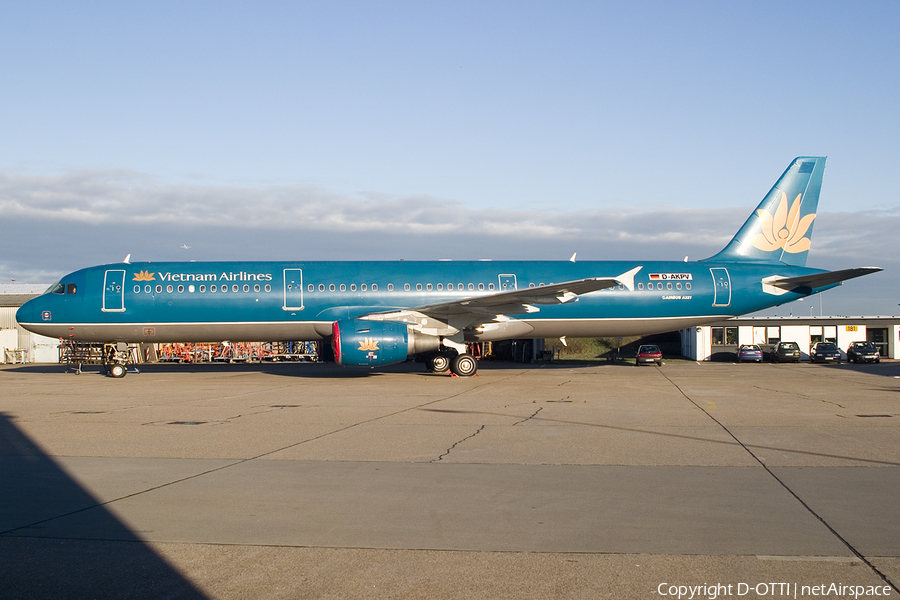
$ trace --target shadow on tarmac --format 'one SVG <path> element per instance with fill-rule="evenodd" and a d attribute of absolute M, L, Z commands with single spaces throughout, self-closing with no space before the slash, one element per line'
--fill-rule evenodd
<path fill-rule="evenodd" d="M 14 598 L 177 599 L 201 599 L 206 597 L 106 509 L 13 424 L 7 415 L 0 413 L 0 526 L 0 579 L 3 597 Z M 92 540 L 65 535 L 64 522 L 73 518 L 89 524 Z"/>

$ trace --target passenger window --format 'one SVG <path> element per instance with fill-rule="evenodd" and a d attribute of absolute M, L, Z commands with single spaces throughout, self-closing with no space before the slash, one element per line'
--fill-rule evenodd
<path fill-rule="evenodd" d="M 145 293 L 151 293 L 152 290 L 152 286 L 148 285 L 146 285 L 144 289 Z"/>
<path fill-rule="evenodd" d="M 643 290 L 644 288 L 644 284 L 642 283 L 638 283 L 638 290 Z"/>
<path fill-rule="evenodd" d="M 431 291 L 433 287 L 431 283 L 428 283 L 426 286 L 427 291 Z"/>
<path fill-rule="evenodd" d="M 245 292 L 249 292 L 250 288 L 248 284 L 244 284 L 243 287 L 243 291 Z"/>
<path fill-rule="evenodd" d="M 373 283 L 371 287 L 372 291 L 377 291 L 378 289 L 378 285 Z"/>
<path fill-rule="evenodd" d="M 657 288 L 658 290 L 662 290 L 663 288 L 663 284 L 661 283 L 657 283 Z"/>
<path fill-rule="evenodd" d="M 168 285 L 166 289 L 167 293 L 172 293 L 173 291 L 173 287 L 172 285 Z"/>
<path fill-rule="evenodd" d="M 240 291 L 239 285 L 235 284 L 232 287 L 232 291 L 236 293 Z"/>
<path fill-rule="evenodd" d="M 157 285 L 156 288 L 156 293 L 161 293 L 162 291 L 162 287 L 161 285 Z"/>
<path fill-rule="evenodd" d="M 667 289 L 670 290 L 673 288 L 671 281 L 666 284 Z"/>
<path fill-rule="evenodd" d="M 471 291 L 475 289 L 473 283 L 469 283 L 468 285 L 468 289 Z"/>
<path fill-rule="evenodd" d="M 392 283 L 389 283 L 387 286 L 388 291 L 393 291 L 394 287 Z"/>
<path fill-rule="evenodd" d="M 438 283 L 437 286 L 437 290 L 442 291 L 443 289 L 443 285 L 442 283 Z"/>
<path fill-rule="evenodd" d="M 134 292 L 136 293 L 140 293 L 141 289 L 142 288 L 138 285 L 135 285 L 134 288 Z"/>
<path fill-rule="evenodd" d="M 692 286 L 693 285 L 689 282 L 685 283 L 685 288 L 688 290 L 690 290 Z"/>
<path fill-rule="evenodd" d="M 356 284 L 351 284 L 350 286 L 350 290 L 352 291 L 356 291 L 357 287 Z"/>
<path fill-rule="evenodd" d="M 483 283 L 479 283 L 478 285 L 478 289 L 481 291 L 482 291 L 486 288 L 485 287 Z M 533 282 L 530 286 L 530 287 L 534 287 L 534 286 Z"/>
<path fill-rule="evenodd" d="M 188 288 L 188 292 L 190 293 L 194 293 L 196 288 L 195 287 L 194 285 L 189 285 Z"/>
<path fill-rule="evenodd" d="M 489 283 L 488 288 L 491 291 L 495 289 L 495 284 L 493 283 Z"/>
<path fill-rule="evenodd" d="M 330 284 L 329 287 L 329 291 L 334 292 L 335 290 L 336 289 L 334 284 Z"/>
<path fill-rule="evenodd" d="M 179 285 L 177 289 L 179 294 L 184 292 L 184 287 L 183 285 Z"/>
<path fill-rule="evenodd" d="M 315 288 L 313 284 L 309 284 L 308 287 L 308 292 L 313 292 Z M 269 291 L 268 289 L 265 291 Z M 269 287 L 268 285 L 267 288 Z"/>
<path fill-rule="evenodd" d="M 218 291 L 218 289 L 216 285 L 211 285 L 210 288 L 210 292 L 212 292 L 214 293 Z"/>
<path fill-rule="evenodd" d="M 227 293 L 228 291 L 228 286 L 226 285 L 222 285 L 221 288 L 221 292 L 223 293 Z"/>
<path fill-rule="evenodd" d="M 416 289 L 417 291 L 421 291 L 422 289 L 422 284 L 418 283 L 417 285 L 416 283 Z"/>
<path fill-rule="evenodd" d="M 409 283 L 405 283 L 407 284 L 404 284 L 404 290 L 406 291 L 410 291 L 411 288 Z"/>
<path fill-rule="evenodd" d="M 271 285 L 267 284 L 264 289 L 266 293 L 271 291 Z M 311 285 L 310 287 L 312 287 Z"/>
<path fill-rule="evenodd" d="M 340 291 L 344 292 L 345 290 L 346 292 L 346 285 L 344 284 L 340 284 Z"/>
<path fill-rule="evenodd" d="M 681 290 L 682 288 L 682 284 L 681 282 L 677 282 L 676 285 L 676 289 Z"/>
<path fill-rule="evenodd" d="M 365 284 L 361 284 L 360 286 L 360 290 L 362 291 L 366 291 L 367 289 L 367 285 Z"/>
<path fill-rule="evenodd" d="M 199 291 L 202 293 L 204 293 L 206 290 L 206 286 L 204 285 L 200 285 L 199 287 Z"/>
<path fill-rule="evenodd" d="M 261 287 L 257 284 L 255 284 L 254 287 L 254 292 L 260 292 Z"/>
<path fill-rule="evenodd" d="M 318 289 L 320 292 L 324 292 L 325 290 L 325 285 L 323 284 L 319 284 Z"/>

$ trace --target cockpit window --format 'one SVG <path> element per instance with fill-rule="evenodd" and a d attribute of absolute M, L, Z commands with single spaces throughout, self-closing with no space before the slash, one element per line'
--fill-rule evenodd
<path fill-rule="evenodd" d="M 45 293 L 46 294 L 52 293 L 57 294 L 65 294 L 65 284 L 61 282 L 57 282 L 47 289 Z"/>
<path fill-rule="evenodd" d="M 72 295 L 76 294 L 77 290 L 77 288 L 76 284 L 72 283 L 68 283 L 66 286 L 66 294 L 68 295 Z"/>

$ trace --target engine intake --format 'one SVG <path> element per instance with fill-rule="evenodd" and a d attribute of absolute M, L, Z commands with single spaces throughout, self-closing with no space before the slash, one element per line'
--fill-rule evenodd
<path fill-rule="evenodd" d="M 389 321 L 375 321 L 359 319 L 347 319 L 334 322 L 332 343 L 336 362 L 343 365 L 356 366 L 374 366 L 391 364 L 405 361 L 408 357 L 419 353 L 437 350 L 441 344 L 439 338 L 417 332 L 408 324 Z"/>

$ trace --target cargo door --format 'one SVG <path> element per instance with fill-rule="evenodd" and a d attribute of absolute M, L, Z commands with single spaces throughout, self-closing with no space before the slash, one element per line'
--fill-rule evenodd
<path fill-rule="evenodd" d="M 731 297 L 731 292 L 730 277 L 726 268 L 711 268 L 710 271 L 712 275 L 714 283 L 714 298 L 712 306 L 717 307 L 725 307 L 730 305 Z"/>
<path fill-rule="evenodd" d="M 500 291 L 509 291 L 517 289 L 517 282 L 516 275 L 512 274 L 499 274 L 499 286 Z"/>
<path fill-rule="evenodd" d="M 106 270 L 104 280 L 104 289 L 102 309 L 103 312 L 124 312 L 124 292 L 125 270 Z"/>
<path fill-rule="evenodd" d="M 302 269 L 284 269 L 284 297 L 283 310 L 287 311 L 300 310 L 304 310 L 303 297 Z"/>

